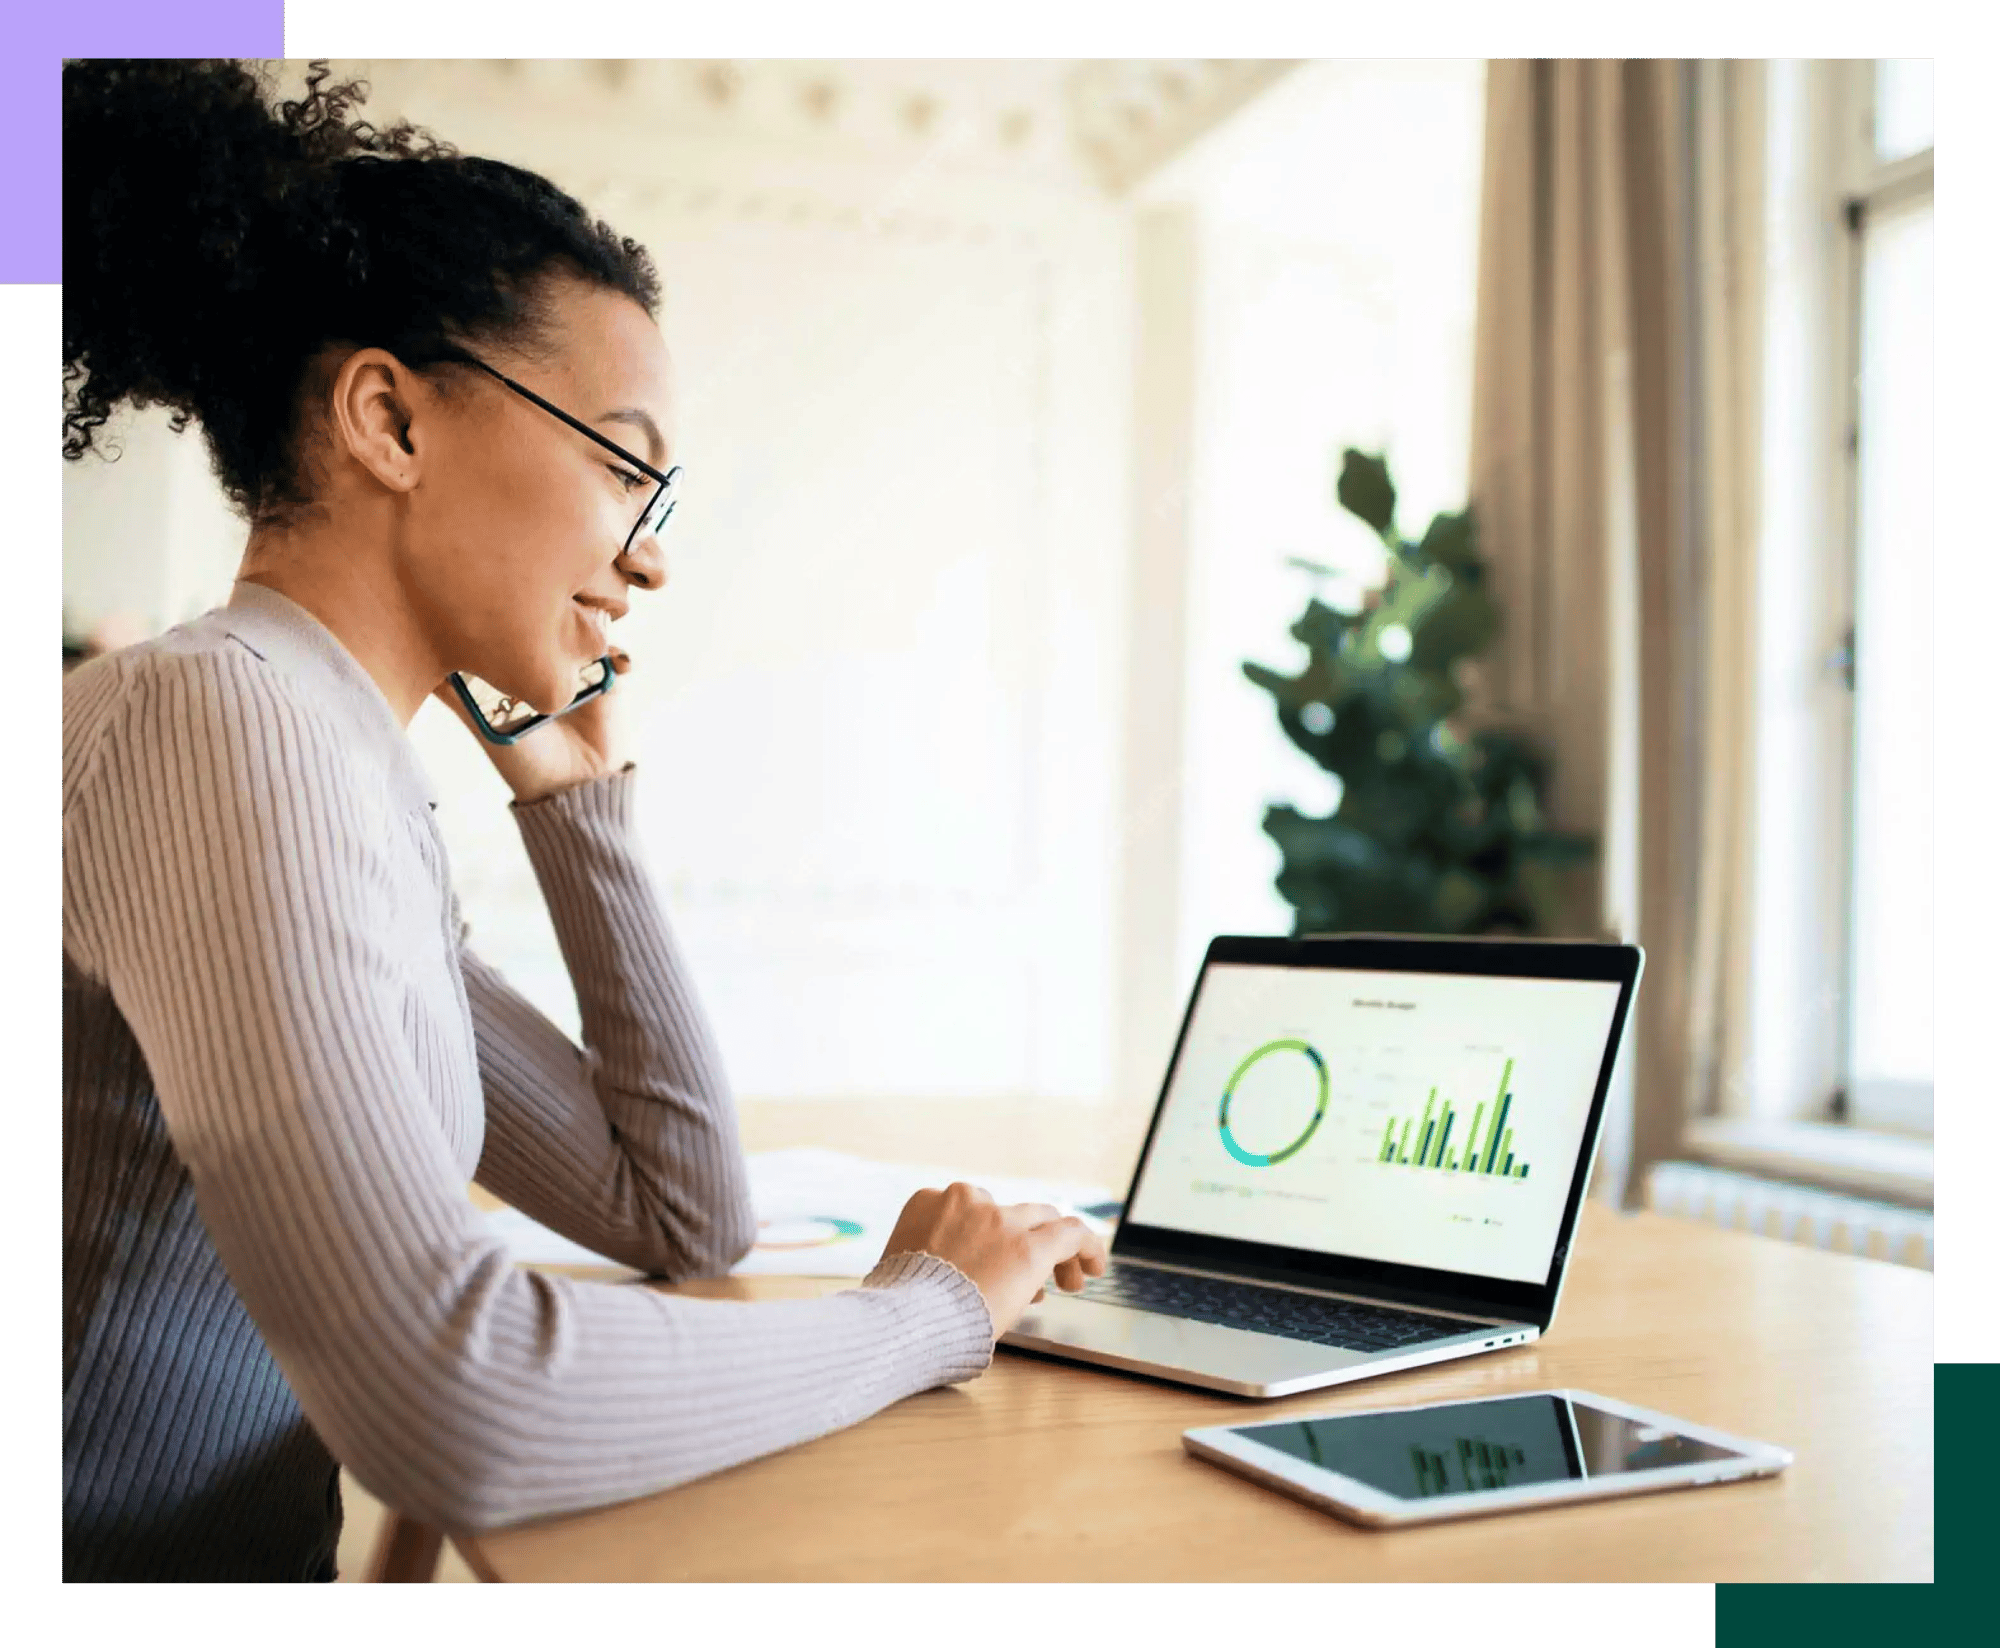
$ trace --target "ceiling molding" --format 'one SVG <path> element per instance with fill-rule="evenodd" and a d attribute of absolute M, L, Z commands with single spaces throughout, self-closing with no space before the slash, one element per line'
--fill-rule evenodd
<path fill-rule="evenodd" d="M 1123 194 L 1297 68 L 1299 60 L 1094 60 L 1077 65 L 1067 82 L 1073 140 L 1102 187 L 1114 194 Z"/>
<path fill-rule="evenodd" d="M 446 105 L 497 98 L 525 101 L 568 120 L 629 122 L 643 112 L 667 131 L 788 144 L 808 143 L 832 153 L 947 167 L 970 166 L 1085 181 L 1088 174 L 1068 136 L 1064 81 L 1074 65 L 1066 60 L 489 60 L 344 62 L 337 69 L 365 74 L 384 103 L 419 102 Z"/>
<path fill-rule="evenodd" d="M 986 246 L 1041 255 L 1046 252 L 1045 236 L 1030 225 L 960 212 L 927 211 L 895 206 L 880 208 L 834 199 L 821 191 L 724 184 L 669 176 L 634 184 L 614 173 L 587 175 L 578 183 L 578 195 L 614 217 L 634 208 L 650 213 L 666 210 L 686 218 L 711 218 L 842 231 L 879 239 Z"/>
<path fill-rule="evenodd" d="M 787 145 L 809 144 L 823 152 L 946 172 L 966 170 L 1053 181 L 1118 196 L 1259 95 L 1296 65 L 1293 60 L 908 60 L 486 59 L 341 63 L 338 72 L 358 72 L 375 83 L 384 113 L 405 103 L 429 111 L 449 136 L 448 110 L 465 102 L 517 101 L 573 124 L 653 118 L 664 132 Z"/>

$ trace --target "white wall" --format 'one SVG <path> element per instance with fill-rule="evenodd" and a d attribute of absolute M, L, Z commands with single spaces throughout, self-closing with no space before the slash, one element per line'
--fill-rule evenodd
<path fill-rule="evenodd" d="M 110 621 L 150 634 L 209 609 L 227 596 L 248 528 L 230 512 L 210 469 L 198 425 L 175 436 L 168 412 L 157 407 L 135 412 L 127 408 L 115 415 L 98 436 L 101 447 L 63 468 L 63 596 L 65 624 L 72 634 L 87 635 Z"/>
<path fill-rule="evenodd" d="M 642 768 L 641 830 L 742 1095 L 1107 1096 L 1114 1029 L 1117 800 L 1121 750 L 1131 305 L 1129 219 L 1064 145 L 1061 63 L 863 64 L 653 64 L 371 64 L 371 117 L 419 119 L 461 146 L 540 169 L 653 250 L 666 287 L 662 324 L 679 369 L 685 501 L 676 518 L 668 593 L 638 602 L 621 635 L 637 666 L 620 692 Z M 65 587 L 87 617 L 129 593 L 155 628 L 223 599 L 242 539 L 185 504 L 215 497 L 192 434 L 173 447 L 147 432 L 115 485 L 108 471 L 68 475 Z M 575 1027 L 573 1000 L 498 781 L 452 719 L 428 705 L 411 731 L 444 796 L 439 815 L 476 945 L 558 1020 Z M 163 496 L 198 554 L 151 527 Z"/>

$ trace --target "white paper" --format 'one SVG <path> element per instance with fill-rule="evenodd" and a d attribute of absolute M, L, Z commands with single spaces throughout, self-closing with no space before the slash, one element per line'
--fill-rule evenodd
<path fill-rule="evenodd" d="M 753 1154 L 748 1159 L 752 1198 L 760 1222 L 759 1243 L 731 1274 L 863 1277 L 879 1262 L 894 1224 L 911 1195 L 924 1188 L 940 1189 L 959 1179 L 980 1186 L 999 1203 L 1044 1202 L 1066 1212 L 1115 1199 L 1116 1193 L 1090 1184 L 981 1174 L 956 1169 L 874 1161 L 829 1150 L 806 1148 Z M 1086 1220 L 1102 1233 L 1110 1227 L 1102 1221 Z"/>
<path fill-rule="evenodd" d="M 513 1208 L 502 1207 L 485 1213 L 489 1232 L 505 1241 L 518 1263 L 612 1268 L 628 1274 L 638 1274 L 625 1266 L 576 1244 Z"/>
<path fill-rule="evenodd" d="M 913 1164 L 879 1162 L 828 1150 L 806 1148 L 752 1154 L 747 1159 L 752 1200 L 759 1222 L 758 1244 L 730 1273 L 746 1275 L 863 1278 L 879 1261 L 901 1209 L 918 1189 L 943 1187 L 959 1179 L 979 1186 L 1003 1204 L 1042 1201 L 1066 1213 L 1116 1199 L 1116 1193 L 1092 1184 L 982 1174 Z M 489 1229 L 507 1243 L 518 1262 L 627 1268 L 576 1245 L 512 1208 L 487 1213 Z M 1078 1213 L 1101 1234 L 1109 1232 L 1108 1222 Z"/>

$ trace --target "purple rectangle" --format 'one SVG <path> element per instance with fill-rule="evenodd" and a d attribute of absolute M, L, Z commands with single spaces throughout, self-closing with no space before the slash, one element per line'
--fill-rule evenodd
<path fill-rule="evenodd" d="M 60 134 L 60 63 L 67 57 L 222 57 L 279 58 L 283 53 L 284 4 L 277 0 L 89 0 L 81 7 L 26 5 L 10 7 L 0 52 L 0 177 L 4 177 L 5 212 L 0 212 L 0 284 L 55 283 L 61 279 Z"/>

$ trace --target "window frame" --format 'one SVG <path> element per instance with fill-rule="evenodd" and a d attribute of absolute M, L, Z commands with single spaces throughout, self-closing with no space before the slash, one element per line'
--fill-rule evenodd
<path fill-rule="evenodd" d="M 1864 342 L 1866 233 L 1870 218 L 1928 203 L 1934 212 L 1934 146 L 1886 162 L 1877 156 L 1876 95 L 1880 59 L 1867 58 L 1830 62 L 1827 171 L 1842 231 L 1830 271 L 1834 372 L 1829 380 L 1838 399 L 1835 427 L 1840 431 L 1840 460 L 1836 468 L 1836 551 L 1830 567 L 1839 589 L 1842 630 L 1825 663 L 1845 684 L 1844 764 L 1840 773 L 1838 815 L 1828 822 L 1841 872 L 1834 1019 L 1836 1081 L 1824 1104 L 1827 1118 L 1866 1130 L 1885 1129 L 1885 1122 L 1857 1118 L 1859 1108 L 1879 1116 L 1877 1105 L 1858 1106 L 1853 1064 L 1856 897 L 1855 828 L 1858 728 L 1855 693 L 1856 626 L 1861 570 L 1861 366 Z M 1921 1126 L 1900 1117 L 1894 1130 L 1933 1134 L 1934 1108 Z"/>

